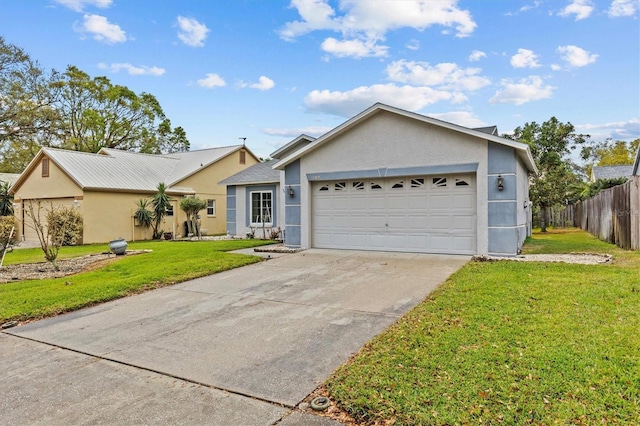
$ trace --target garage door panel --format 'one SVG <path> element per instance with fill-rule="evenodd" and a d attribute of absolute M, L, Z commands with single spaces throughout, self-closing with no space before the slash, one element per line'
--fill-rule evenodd
<path fill-rule="evenodd" d="M 435 194 L 431 196 L 429 202 L 429 208 L 434 211 L 441 210 L 448 211 L 451 205 L 451 196 L 448 194 Z"/>
<path fill-rule="evenodd" d="M 450 201 L 452 209 L 457 210 L 463 210 L 467 211 L 474 208 L 475 201 L 467 194 L 456 194 L 451 196 Z"/>
<path fill-rule="evenodd" d="M 476 220 L 474 216 L 470 215 L 461 216 L 459 215 L 452 216 L 453 224 L 452 228 L 456 230 L 469 231 L 475 231 L 475 224 Z"/>
<path fill-rule="evenodd" d="M 452 225 L 452 221 L 450 215 L 430 215 L 429 219 L 429 223 L 428 230 L 439 232 L 444 231 L 448 231 Z"/>
<path fill-rule="evenodd" d="M 397 251 L 474 254 L 476 241 L 476 201 L 474 179 L 465 175 L 464 180 L 472 184 L 464 186 L 455 186 L 456 175 L 436 177 L 383 179 L 324 183 L 312 187 L 313 198 L 312 243 L 313 247 Z M 320 186 L 329 187 L 328 191 L 318 191 Z"/>

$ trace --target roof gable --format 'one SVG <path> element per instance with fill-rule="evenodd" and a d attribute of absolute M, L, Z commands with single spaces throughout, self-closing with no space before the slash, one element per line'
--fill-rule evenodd
<path fill-rule="evenodd" d="M 304 147 L 290 154 L 275 164 L 274 169 L 283 170 L 285 166 L 311 152 L 320 146 L 334 139 L 354 127 L 359 125 L 374 115 L 384 111 L 403 116 L 443 128 L 459 132 L 482 140 L 489 141 L 514 148 L 528 170 L 537 174 L 537 169 L 529 148 L 526 144 L 493 135 L 485 132 L 464 127 L 422 115 L 379 103 L 376 104 L 331 130 Z"/>
<path fill-rule="evenodd" d="M 270 154 L 271 158 L 276 159 L 284 158 L 289 155 L 307 145 L 315 140 L 316 138 L 303 134 L 281 147 L 277 150 Z"/>

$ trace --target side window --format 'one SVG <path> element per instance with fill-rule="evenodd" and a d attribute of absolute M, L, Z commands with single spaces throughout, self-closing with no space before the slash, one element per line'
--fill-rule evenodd
<path fill-rule="evenodd" d="M 215 200 L 211 199 L 208 199 L 207 202 L 207 216 L 215 216 Z"/>

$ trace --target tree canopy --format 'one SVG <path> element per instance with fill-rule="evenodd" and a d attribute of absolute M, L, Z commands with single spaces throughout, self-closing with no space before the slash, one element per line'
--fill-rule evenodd
<path fill-rule="evenodd" d="M 574 126 L 570 123 L 562 123 L 556 117 L 552 117 L 547 121 L 541 124 L 535 122 L 527 123 L 523 126 L 515 129 L 513 135 L 505 135 L 510 138 L 528 144 L 539 172 L 537 176 L 531 178 L 530 197 L 533 206 L 539 209 L 541 227 L 543 232 L 546 231 L 546 219 L 547 209 L 555 205 L 572 203 L 579 199 L 582 188 L 579 172 L 580 168 L 571 159 L 570 154 L 577 148 L 585 145 L 591 136 L 576 133 Z"/>
<path fill-rule="evenodd" d="M 592 165 L 599 166 L 632 165 L 635 160 L 636 154 L 640 145 L 640 139 L 629 142 L 618 140 L 614 142 L 611 138 L 606 140 L 592 145 L 585 150 L 587 159 L 592 160 Z"/>
<path fill-rule="evenodd" d="M 9 44 L 0 35 L 0 172 L 21 172 L 41 147 L 53 147 L 95 153 L 104 147 L 156 154 L 188 150 L 190 146 L 184 130 L 180 127 L 172 128 L 157 99 L 148 93 L 137 94 L 125 86 L 114 84 L 105 76 L 93 77 L 71 65 L 62 73 L 54 71 L 46 72 L 19 47 Z"/>

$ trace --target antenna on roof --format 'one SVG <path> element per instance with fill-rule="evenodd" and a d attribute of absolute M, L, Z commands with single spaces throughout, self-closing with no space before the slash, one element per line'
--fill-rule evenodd
<path fill-rule="evenodd" d="M 245 137 L 240 137 L 238 138 L 243 140 L 243 146 L 245 146 L 245 143 L 247 138 Z"/>

